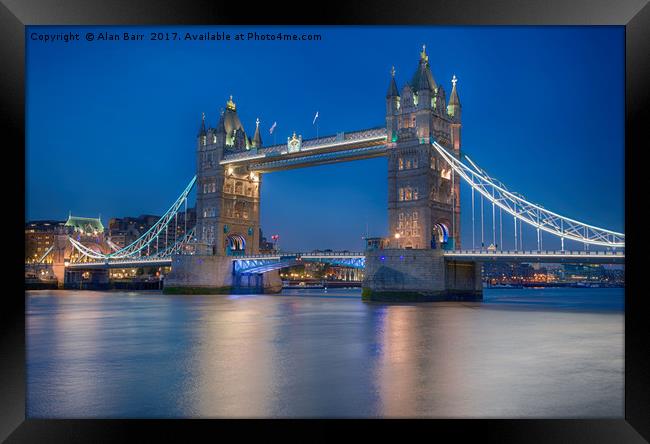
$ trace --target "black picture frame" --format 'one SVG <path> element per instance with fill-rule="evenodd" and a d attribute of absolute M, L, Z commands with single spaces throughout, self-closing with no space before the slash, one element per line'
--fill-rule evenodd
<path fill-rule="evenodd" d="M 603 1 L 538 0 L 525 2 L 514 0 L 486 1 L 380 1 L 369 5 L 332 2 L 285 6 L 272 2 L 248 7 L 236 2 L 127 0 L 112 1 L 90 0 L 4 0 L 0 6 L 0 72 L 5 172 L 2 176 L 8 212 L 5 220 L 16 233 L 5 237 L 7 248 L 14 252 L 4 271 L 17 287 L 5 290 L 2 300 L 2 339 L 0 343 L 0 438 L 12 442 L 97 442 L 129 440 L 138 432 L 146 432 L 149 442 L 161 436 L 165 440 L 187 440 L 186 431 L 205 433 L 209 439 L 219 439 L 225 431 L 237 432 L 239 437 L 267 432 L 280 426 L 291 432 L 305 432 L 317 439 L 336 438 L 350 428 L 383 435 L 396 428 L 409 433 L 419 431 L 433 439 L 445 435 L 457 441 L 476 433 L 481 441 L 516 442 L 644 442 L 650 439 L 650 376 L 647 307 L 641 288 L 643 260 L 640 250 L 643 193 L 641 175 L 645 127 L 649 124 L 650 44 L 650 7 L 647 0 Z M 262 420 L 253 425 L 246 421 L 202 420 L 43 420 L 25 419 L 25 300 L 18 295 L 24 291 L 21 251 L 23 223 L 17 213 L 25 208 L 25 202 L 19 191 L 24 189 L 25 155 L 25 25 L 89 25 L 256 24 L 267 23 L 275 13 L 277 24 L 491 25 L 625 25 L 626 64 L 625 129 L 626 237 L 625 354 L 625 419 L 599 420 L 576 419 L 554 420 L 377 420 L 349 421 L 319 420 Z"/>

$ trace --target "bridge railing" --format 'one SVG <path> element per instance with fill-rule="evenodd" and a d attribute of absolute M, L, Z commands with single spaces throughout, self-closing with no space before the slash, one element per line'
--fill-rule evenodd
<path fill-rule="evenodd" d="M 543 254 L 544 255 L 572 256 L 604 256 L 602 255 L 624 257 L 625 255 L 623 251 L 601 251 L 555 250 L 502 250 L 492 251 L 485 249 L 472 249 L 470 250 L 450 250 L 445 252 L 445 254 L 470 254 L 493 255 L 531 255 L 531 256 Z"/>
<path fill-rule="evenodd" d="M 277 252 L 279 253 L 267 254 L 262 254 L 239 256 L 231 256 L 232 260 L 264 259 L 271 259 L 281 257 L 308 257 L 306 258 L 315 257 L 342 257 L 346 256 L 353 257 L 364 257 L 366 253 L 360 252 L 326 252 L 322 253 L 318 252 Z"/>

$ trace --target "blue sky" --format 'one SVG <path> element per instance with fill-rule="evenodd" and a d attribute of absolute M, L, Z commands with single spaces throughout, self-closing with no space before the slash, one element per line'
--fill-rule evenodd
<path fill-rule="evenodd" d="M 462 150 L 483 168 L 514 190 L 553 211 L 603 228 L 624 231 L 624 28 L 618 27 L 136 27 L 29 27 L 27 31 L 27 114 L 26 195 L 27 219 L 64 219 L 71 210 L 75 215 L 116 217 L 164 213 L 196 172 L 195 138 L 203 111 L 212 127 L 231 93 L 246 131 L 251 135 L 260 117 L 265 145 L 274 142 L 267 130 L 275 120 L 278 144 L 294 131 L 306 138 L 314 137 L 313 115 L 319 110 L 319 134 L 324 135 L 385 124 L 385 95 L 393 64 L 399 88 L 414 74 L 422 44 L 426 44 L 434 77 L 450 94 L 452 74 L 456 74 L 463 111 Z M 265 235 L 280 234 L 282 249 L 361 249 L 366 226 L 373 235 L 387 235 L 386 160 L 381 158 L 267 174 L 263 177 L 261 219 Z M 322 34 L 322 41 L 266 41 L 148 41 L 150 32 L 206 32 L 286 32 Z M 84 41 L 86 31 L 144 33 L 145 41 Z M 462 243 L 471 246 L 470 191 L 462 188 Z M 32 33 L 62 33 L 79 32 L 81 42 L 44 42 L 31 40 Z M 504 223 L 504 245 L 512 244 L 512 222 Z M 524 232 L 525 247 L 536 245 L 536 234 L 531 230 Z M 545 237 L 544 246 L 550 248 L 560 244 Z M 490 241 L 492 230 L 488 223 L 484 232 Z M 485 207 L 486 220 L 491 218 L 491 208 Z"/>

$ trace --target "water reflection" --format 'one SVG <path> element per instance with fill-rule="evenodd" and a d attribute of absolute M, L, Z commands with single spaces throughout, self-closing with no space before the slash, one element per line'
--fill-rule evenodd
<path fill-rule="evenodd" d="M 623 312 L 619 309 L 624 292 L 598 289 L 570 290 L 531 294 L 528 290 L 501 290 L 509 293 L 491 293 L 486 303 L 383 304 L 361 302 L 357 290 L 318 291 L 308 290 L 273 296 L 164 296 L 158 293 L 43 291 L 27 293 L 28 416 L 33 417 L 581 417 L 623 417 Z"/>

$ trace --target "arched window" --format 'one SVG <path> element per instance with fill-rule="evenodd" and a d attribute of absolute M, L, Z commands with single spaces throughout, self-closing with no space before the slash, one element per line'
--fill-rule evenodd
<path fill-rule="evenodd" d="M 226 246 L 226 254 L 230 256 L 237 255 L 243 255 L 245 252 L 246 242 L 244 237 L 238 234 L 233 234 L 228 236 L 226 240 L 227 245 Z"/>

